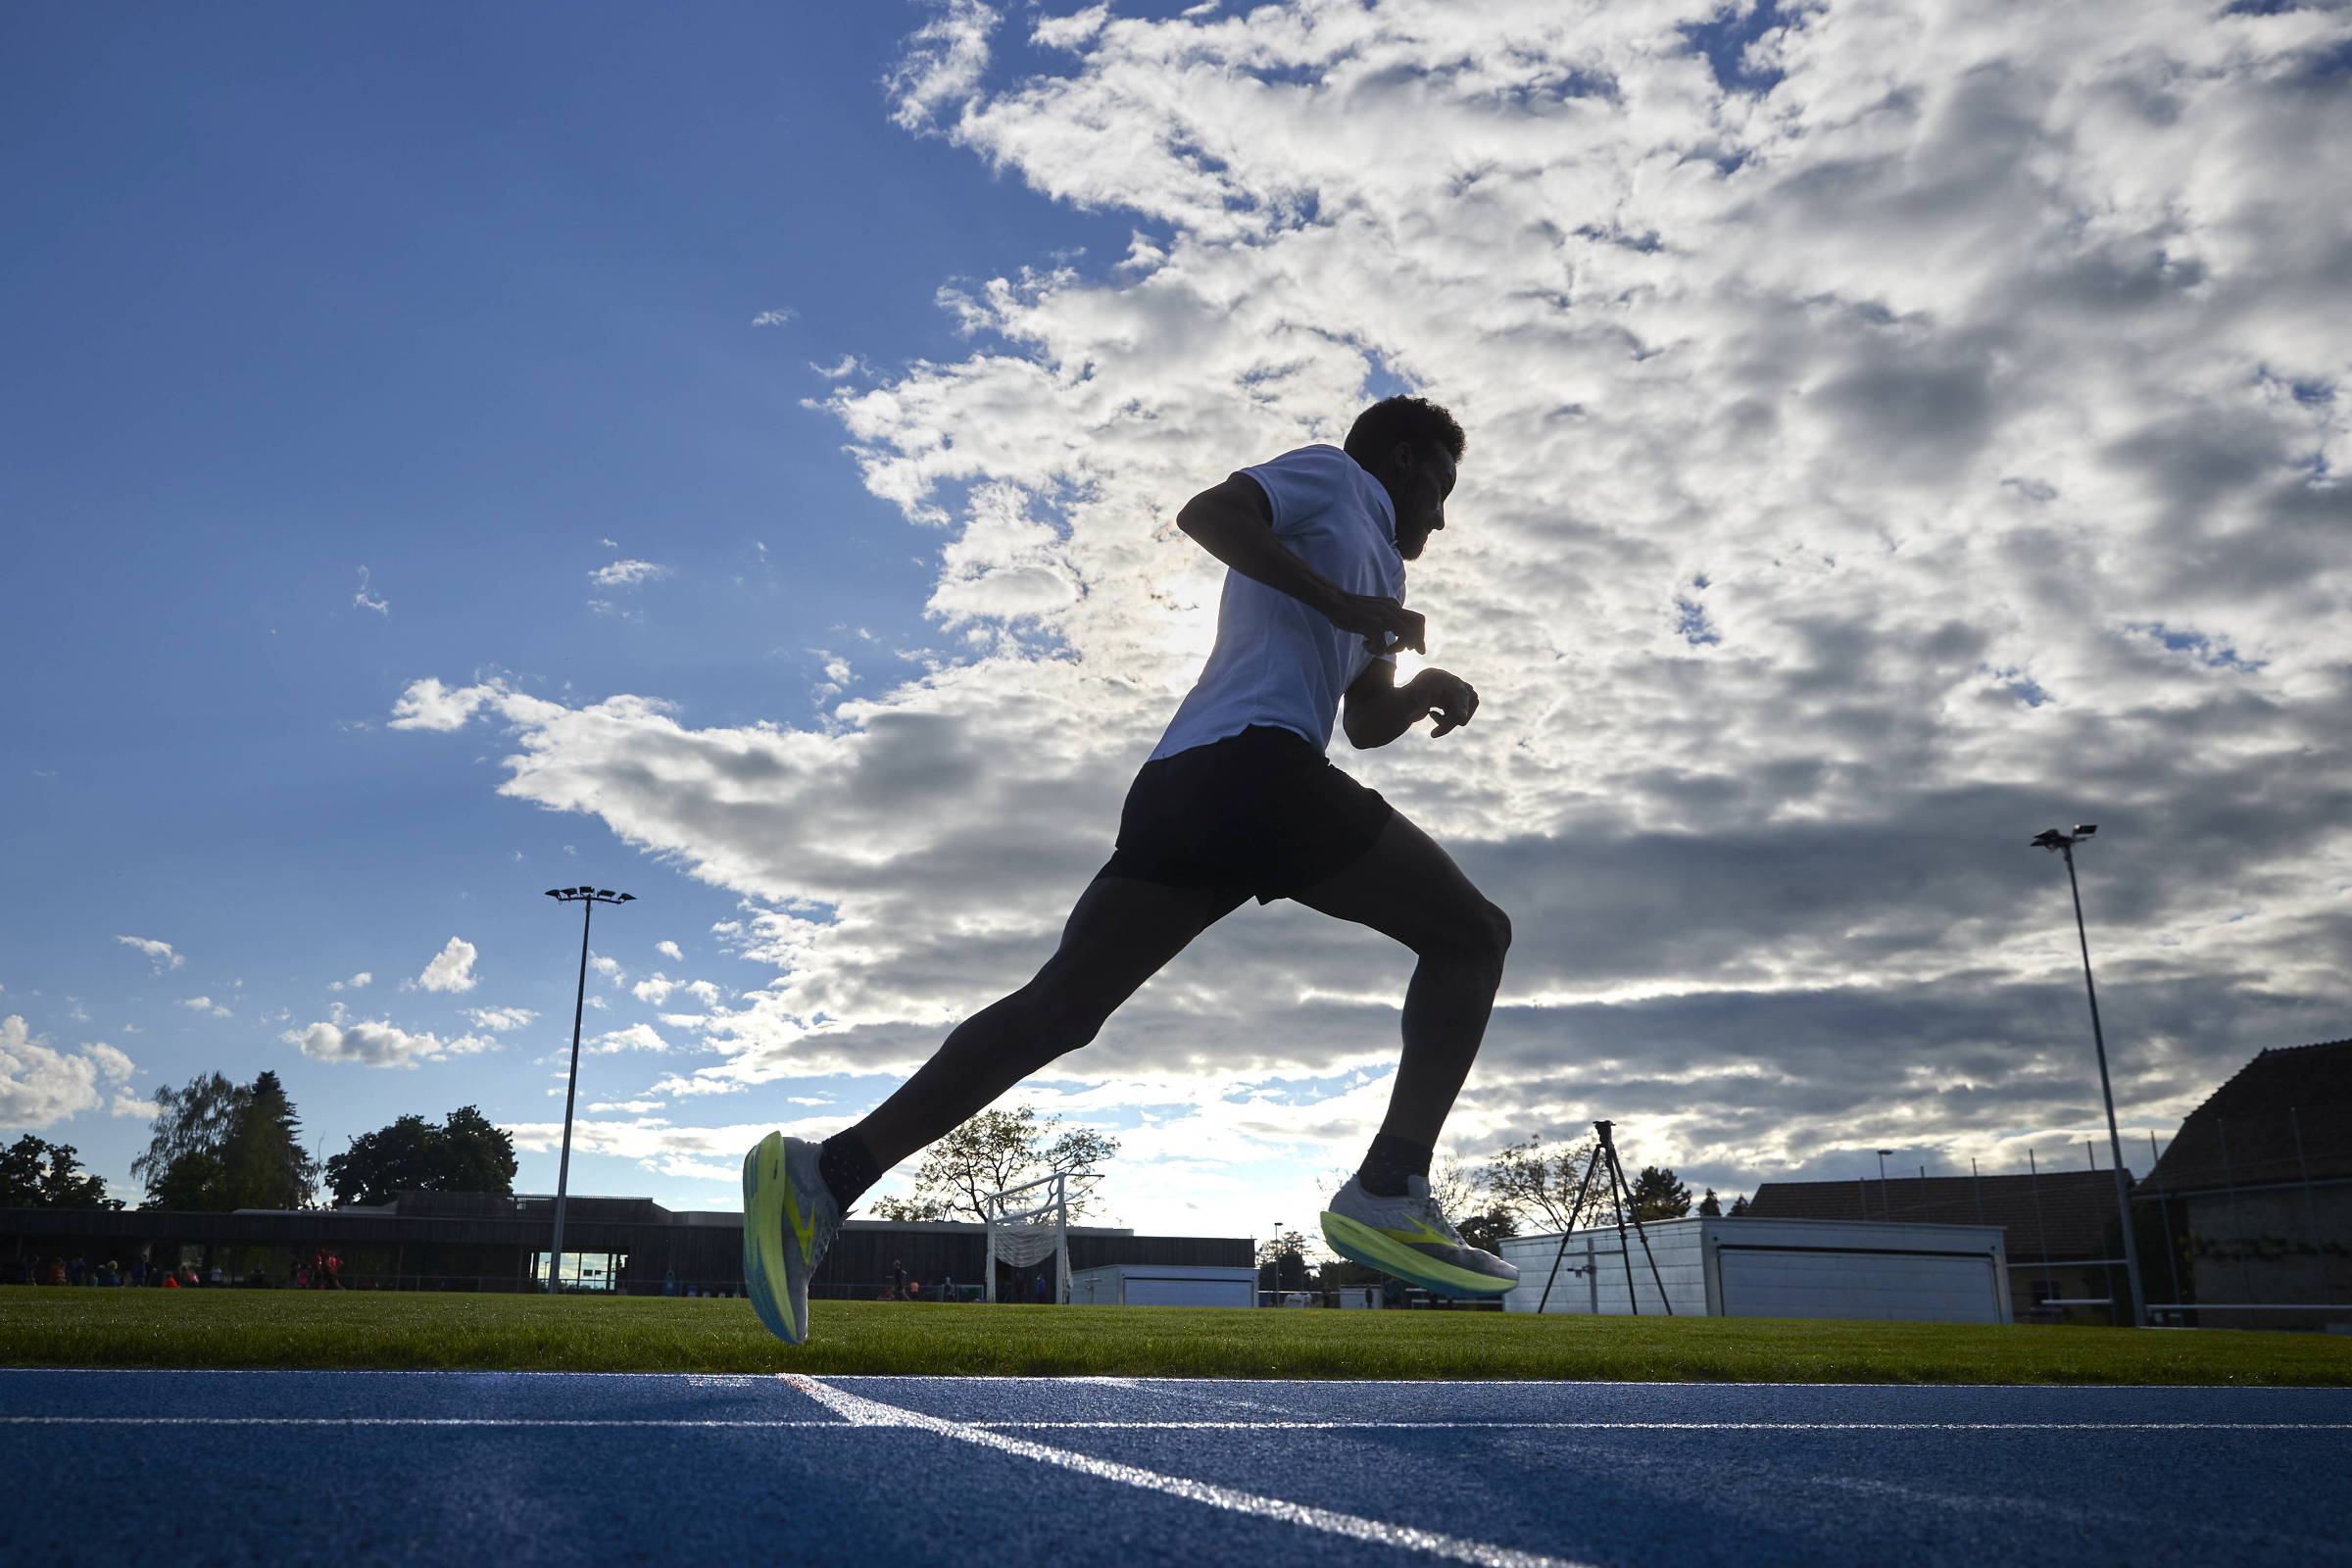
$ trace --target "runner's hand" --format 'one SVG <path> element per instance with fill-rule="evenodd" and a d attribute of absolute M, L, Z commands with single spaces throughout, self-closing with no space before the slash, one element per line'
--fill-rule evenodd
<path fill-rule="evenodd" d="M 1480 705 L 1478 695 L 1468 682 L 1447 671 L 1429 667 L 1418 673 L 1407 685 L 1428 715 L 1439 721 L 1432 734 L 1435 739 L 1468 723 Z"/>
<path fill-rule="evenodd" d="M 1425 654 L 1425 616 L 1404 609 L 1396 599 L 1343 593 L 1335 606 L 1327 612 L 1327 618 L 1339 629 L 1363 636 L 1367 651 L 1378 656 L 1408 650 Z"/>

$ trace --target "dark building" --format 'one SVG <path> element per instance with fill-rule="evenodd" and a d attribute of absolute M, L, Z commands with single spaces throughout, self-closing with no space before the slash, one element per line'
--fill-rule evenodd
<path fill-rule="evenodd" d="M 2204 1327 L 2352 1330 L 2352 1039 L 2261 1052 L 2191 1113 L 2133 1197 L 2142 1232 L 2163 1238 L 2142 1265 L 2150 1301 L 2183 1303 L 2158 1317 Z"/>
<path fill-rule="evenodd" d="M 345 1288 L 508 1291 L 532 1290 L 545 1278 L 553 1224 L 553 1198 L 412 1192 L 380 1207 L 197 1213 L 155 1210 L 0 1209 L 0 1256 L 12 1281 L 48 1257 L 220 1268 L 235 1282 L 283 1285 L 318 1252 L 338 1256 Z M 573 1197 L 566 1200 L 564 1277 L 580 1290 L 658 1295 L 672 1276 L 681 1292 L 737 1295 L 742 1291 L 740 1212 L 669 1211 L 651 1200 Z M 837 1239 L 811 1287 L 815 1295 L 834 1298 L 876 1297 L 896 1264 L 931 1291 L 946 1277 L 971 1289 L 983 1285 L 986 1234 L 978 1223 L 909 1223 L 852 1219 Z M 1115 1263 L 1251 1265 L 1255 1247 L 1248 1238 L 1143 1237 L 1119 1228 L 1071 1226 L 1069 1246 L 1073 1270 Z"/>
<path fill-rule="evenodd" d="M 1761 1184 L 1751 1198 L 1748 1213 L 1760 1218 L 1873 1220 L 2004 1226 L 2014 1314 L 2020 1322 L 2124 1323 L 2130 1319 L 2130 1296 L 2122 1255 L 2115 1181 L 2111 1168 L 2016 1175 L 1923 1177 Z"/>

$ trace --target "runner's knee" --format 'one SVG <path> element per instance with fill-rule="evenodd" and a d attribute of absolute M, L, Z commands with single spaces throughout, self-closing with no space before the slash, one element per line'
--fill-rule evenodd
<path fill-rule="evenodd" d="M 1464 916 L 1448 925 L 1443 934 L 1421 950 L 1425 956 L 1442 954 L 1491 964 L 1499 971 L 1512 940 L 1512 927 L 1508 916 L 1499 906 L 1482 899 L 1472 906 Z"/>

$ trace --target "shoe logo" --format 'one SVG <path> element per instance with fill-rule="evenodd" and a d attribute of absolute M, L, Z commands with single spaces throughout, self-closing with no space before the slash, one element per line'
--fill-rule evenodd
<path fill-rule="evenodd" d="M 1425 1220 L 1414 1218 L 1410 1222 L 1412 1229 L 1388 1228 L 1383 1233 L 1397 1240 L 1416 1245 L 1424 1244 L 1449 1248 L 1455 1245 L 1449 1238 L 1431 1229 Z"/>
<path fill-rule="evenodd" d="M 799 1241 L 804 1263 L 812 1265 L 813 1218 L 804 1219 L 795 1200 L 796 1196 L 787 1174 L 784 1195 L 787 1219 Z"/>

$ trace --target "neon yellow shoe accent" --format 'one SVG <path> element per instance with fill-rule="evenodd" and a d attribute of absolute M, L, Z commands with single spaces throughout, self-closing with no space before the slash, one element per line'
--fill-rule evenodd
<path fill-rule="evenodd" d="M 1468 1296 L 1491 1297 L 1507 1293 L 1515 1283 L 1463 1269 L 1416 1251 L 1404 1243 L 1419 1240 L 1451 1246 L 1441 1234 L 1382 1231 L 1329 1210 L 1319 1216 L 1326 1243 L 1343 1256 L 1440 1294 L 1453 1297 Z"/>

